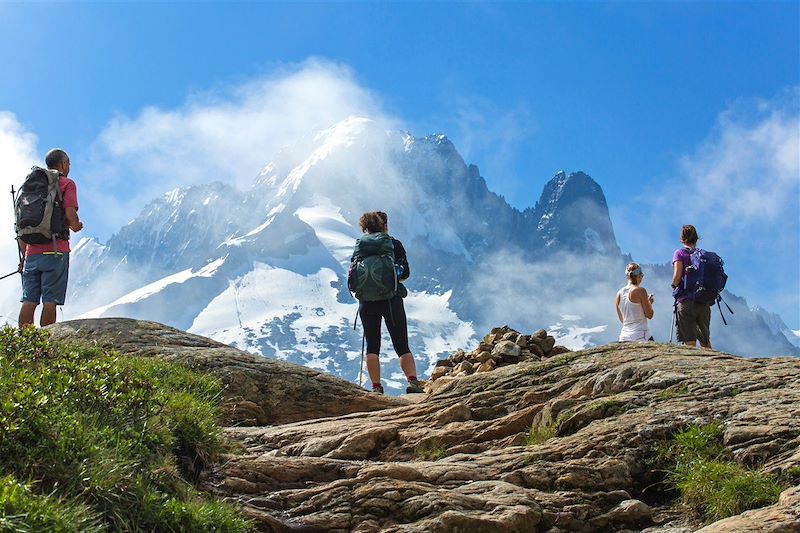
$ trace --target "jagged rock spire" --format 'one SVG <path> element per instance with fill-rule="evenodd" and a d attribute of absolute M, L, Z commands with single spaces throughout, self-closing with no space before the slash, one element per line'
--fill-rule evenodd
<path fill-rule="evenodd" d="M 529 223 L 535 226 L 548 248 L 580 252 L 596 252 L 611 255 L 620 254 L 609 215 L 608 207 L 603 191 L 599 184 L 588 175 L 580 171 L 568 175 L 563 171 L 559 171 L 545 186 L 539 200 L 533 209 L 525 212 Z"/>

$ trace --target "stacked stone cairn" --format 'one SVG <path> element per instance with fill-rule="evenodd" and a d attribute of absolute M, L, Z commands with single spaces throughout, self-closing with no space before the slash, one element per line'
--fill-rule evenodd
<path fill-rule="evenodd" d="M 482 340 L 476 349 L 468 353 L 460 349 L 446 359 L 439 360 L 430 376 L 429 382 L 433 382 L 442 377 L 449 377 L 458 378 L 475 373 L 488 372 L 500 367 L 516 364 L 522 361 L 536 361 L 564 353 L 569 352 L 568 348 L 555 344 L 555 338 L 547 334 L 544 329 L 540 329 L 530 335 L 523 335 L 507 326 L 493 328 Z"/>

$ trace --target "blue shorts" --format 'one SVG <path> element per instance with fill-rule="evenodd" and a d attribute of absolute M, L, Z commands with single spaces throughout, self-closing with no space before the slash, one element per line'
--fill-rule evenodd
<path fill-rule="evenodd" d="M 26 256 L 22 276 L 23 294 L 20 302 L 47 303 L 64 304 L 67 288 L 69 264 L 69 253 L 60 254 L 47 253 Z"/>

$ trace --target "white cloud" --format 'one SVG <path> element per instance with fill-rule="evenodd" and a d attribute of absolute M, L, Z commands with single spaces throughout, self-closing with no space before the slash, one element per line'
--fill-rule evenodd
<path fill-rule="evenodd" d="M 510 326 L 520 331 L 531 332 L 540 328 L 546 328 L 558 321 L 565 315 L 578 315 L 582 324 L 594 326 L 607 325 L 608 329 L 593 336 L 593 342 L 608 342 L 617 338 L 620 329 L 615 329 L 617 319 L 613 305 L 613 298 L 619 288 L 625 284 L 623 262 L 620 258 L 578 255 L 563 252 L 552 254 L 541 262 L 529 262 L 521 259 L 517 252 L 509 250 L 493 254 L 493 261 L 478 266 L 472 277 L 468 298 L 473 299 L 472 304 L 480 307 L 485 323 L 481 327 L 490 327 L 514 321 Z M 657 298 L 667 297 L 670 293 L 648 285 L 648 290 L 657 292 Z"/>
<path fill-rule="evenodd" d="M 492 182 L 499 186 L 497 192 L 505 195 L 511 201 L 524 190 L 524 182 L 517 174 L 517 157 L 524 144 L 537 128 L 529 110 L 523 105 L 503 107 L 485 98 L 459 96 L 451 99 L 452 111 L 450 115 L 441 119 L 439 123 L 450 124 L 454 131 L 446 133 L 454 142 L 467 163 L 479 161 L 482 174 L 491 178 Z"/>
<path fill-rule="evenodd" d="M 800 203 L 800 118 L 797 105 L 800 88 L 774 102 L 760 101 L 755 103 L 755 117 L 749 117 L 753 111 L 739 107 L 730 109 L 721 114 L 714 134 L 692 155 L 683 158 L 681 162 L 682 177 L 673 189 L 673 194 L 689 193 L 696 204 L 696 211 L 714 217 L 718 225 L 725 227 L 771 223 L 790 213 L 797 217 Z"/>
<path fill-rule="evenodd" d="M 0 233 L 0 276 L 12 272 L 17 266 L 17 253 L 13 230 L 14 218 L 10 191 L 12 186 L 18 189 L 33 164 L 41 164 L 37 156 L 37 137 L 24 129 L 12 113 L 0 110 L 0 222 L 2 226 Z M 18 309 L 18 302 L 21 291 L 19 276 L 12 276 L 0 281 L 0 323 L 15 322 Z"/>
<path fill-rule="evenodd" d="M 145 202 L 175 187 L 219 180 L 245 186 L 250 184 L 265 163 L 284 147 L 313 132 L 330 126 L 352 115 L 366 116 L 390 127 L 398 127 L 397 123 L 383 112 L 379 98 L 359 84 L 348 67 L 313 59 L 263 78 L 240 85 L 192 96 L 178 109 L 166 110 L 153 107 L 147 108 L 134 118 L 118 116 L 109 123 L 94 145 L 88 168 L 84 175 L 85 195 L 94 205 L 115 205 L 105 222 L 108 233 L 134 217 Z"/>

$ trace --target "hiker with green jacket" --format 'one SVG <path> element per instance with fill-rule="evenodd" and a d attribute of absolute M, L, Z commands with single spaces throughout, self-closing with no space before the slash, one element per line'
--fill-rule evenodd
<path fill-rule="evenodd" d="M 408 292 L 401 282 L 409 277 L 410 271 L 405 250 L 401 242 L 388 235 L 388 216 L 382 211 L 364 213 L 359 221 L 363 236 L 357 240 L 351 262 L 347 285 L 359 301 L 359 315 L 363 326 L 366 343 L 366 361 L 368 374 L 372 383 L 372 392 L 384 393 L 380 375 L 381 320 L 385 320 L 394 348 L 400 359 L 400 366 L 408 381 L 407 393 L 423 393 L 421 385 L 417 379 L 415 362 L 408 343 L 407 321 L 403 300 Z"/>

